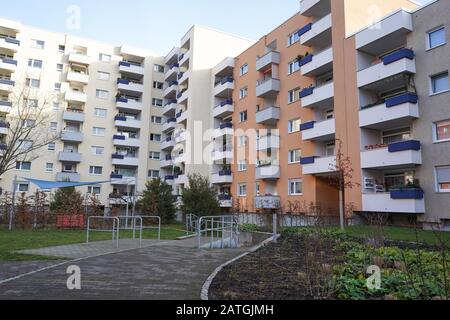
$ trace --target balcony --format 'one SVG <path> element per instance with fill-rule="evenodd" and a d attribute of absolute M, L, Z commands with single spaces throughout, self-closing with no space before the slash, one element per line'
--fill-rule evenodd
<path fill-rule="evenodd" d="M 222 208 L 232 208 L 233 206 L 233 200 L 231 195 L 220 195 L 218 196 L 219 206 Z"/>
<path fill-rule="evenodd" d="M 280 147 L 280 137 L 278 136 L 272 135 L 268 135 L 266 136 L 260 137 L 257 144 L 257 151 L 262 151 L 272 149 L 279 149 Z"/>
<path fill-rule="evenodd" d="M 80 153 L 76 152 L 60 152 L 58 158 L 59 161 L 63 162 L 67 162 L 80 163 L 82 160 L 82 156 Z"/>
<path fill-rule="evenodd" d="M 163 115 L 166 116 L 173 116 L 175 113 L 176 108 L 178 107 L 177 100 L 171 100 L 167 102 L 163 108 Z"/>
<path fill-rule="evenodd" d="M 89 80 L 89 76 L 88 74 L 84 74 L 79 72 L 69 71 L 67 74 L 67 80 L 68 82 L 77 83 L 88 84 Z"/>
<path fill-rule="evenodd" d="M 164 96 L 165 98 L 174 97 L 176 96 L 177 92 L 179 89 L 178 82 L 176 81 L 173 81 L 169 82 L 167 87 L 164 91 Z"/>
<path fill-rule="evenodd" d="M 144 91 L 144 86 L 142 83 L 138 82 L 131 81 L 127 79 L 120 79 L 120 77 L 117 81 L 118 86 L 118 90 L 134 93 L 143 93 Z"/>
<path fill-rule="evenodd" d="M 72 63 L 76 63 L 85 65 L 89 65 L 91 61 L 91 57 L 88 56 L 84 54 L 76 53 L 70 53 L 68 59 L 68 61 Z"/>
<path fill-rule="evenodd" d="M 56 180 L 59 182 L 79 182 L 81 181 L 81 177 L 79 173 L 59 172 L 61 173 L 57 173 Z"/>
<path fill-rule="evenodd" d="M 132 64 L 129 62 L 124 61 L 120 61 L 119 64 L 119 72 L 129 74 L 144 76 L 145 70 L 143 66 Z"/>
<path fill-rule="evenodd" d="M 82 132 L 76 131 L 63 131 L 61 135 L 61 140 L 63 141 L 72 142 L 76 142 L 80 143 L 83 142 L 84 138 L 84 134 Z"/>
<path fill-rule="evenodd" d="M 77 122 L 83 123 L 85 120 L 85 114 L 83 111 L 65 110 L 63 113 L 63 120 Z"/>
<path fill-rule="evenodd" d="M 415 74 L 416 72 L 415 55 L 413 51 L 408 49 L 402 49 L 384 57 L 383 62 L 367 68 L 358 72 L 357 75 L 357 83 L 359 88 L 365 88 L 373 90 L 382 91 L 401 86 L 404 82 L 402 75 Z"/>
<path fill-rule="evenodd" d="M 212 175 L 211 182 L 213 184 L 231 184 L 233 179 L 233 176 L 231 171 L 227 170 L 224 170 Z"/>
<path fill-rule="evenodd" d="M 330 83 L 323 85 L 319 87 L 313 87 L 304 89 L 300 94 L 301 100 L 301 106 L 304 108 L 321 108 L 333 106 L 334 102 L 334 82 L 330 82 Z"/>
<path fill-rule="evenodd" d="M 180 85 L 184 85 L 186 81 L 190 78 L 191 74 L 190 70 L 185 72 L 179 73 L 177 77 L 177 79 Z"/>
<path fill-rule="evenodd" d="M 213 133 L 213 138 L 217 139 L 222 137 L 225 136 L 230 136 L 234 135 L 234 132 L 232 123 L 223 123 L 225 124 L 221 124 L 219 128 L 215 129 Z"/>
<path fill-rule="evenodd" d="M 268 107 L 256 113 L 256 123 L 259 124 L 270 125 L 274 125 L 280 120 L 281 114 L 281 109 L 277 107 Z"/>
<path fill-rule="evenodd" d="M 0 113 L 4 113 L 9 114 L 11 112 L 12 108 L 12 103 L 8 101 L 6 101 L 0 100 Z"/>
<path fill-rule="evenodd" d="M 140 139 L 136 138 L 130 138 L 123 135 L 118 134 L 113 136 L 113 144 L 116 146 L 132 147 L 139 148 L 141 145 L 142 144 Z"/>
<path fill-rule="evenodd" d="M 174 164 L 179 165 L 186 162 L 187 158 L 187 157 L 185 153 L 181 154 L 180 154 L 174 157 Z"/>
<path fill-rule="evenodd" d="M 402 10 L 399 10 L 394 13 L 384 18 L 374 27 L 364 29 L 355 35 L 356 47 L 357 50 L 370 54 L 374 56 L 378 56 L 385 52 L 388 52 L 402 46 L 406 41 L 407 34 L 413 31 L 412 14 Z"/>
<path fill-rule="evenodd" d="M 187 111 L 183 111 L 185 112 L 180 112 L 177 114 L 176 115 L 177 122 L 178 124 L 185 123 L 187 121 L 188 113 Z"/>
<path fill-rule="evenodd" d="M 114 120 L 115 120 L 115 126 L 118 127 L 124 128 L 141 129 L 142 125 L 142 121 L 133 118 L 129 118 L 124 116 L 116 116 Z"/>
<path fill-rule="evenodd" d="M 180 66 L 181 67 L 187 67 L 187 65 L 189 61 L 190 57 L 190 53 L 188 51 L 183 53 L 182 52 L 179 56 L 179 60 L 178 63 Z"/>
<path fill-rule="evenodd" d="M 0 79 L 0 91 L 11 92 L 15 85 L 15 82 L 11 80 L 7 79 Z"/>
<path fill-rule="evenodd" d="M 113 165 L 126 166 L 138 167 L 139 165 L 139 158 L 135 157 L 133 157 L 117 154 L 113 154 L 112 159 L 112 163 Z"/>
<path fill-rule="evenodd" d="M 177 185 L 187 185 L 189 181 L 188 176 L 183 174 L 181 175 L 174 175 L 174 183 Z"/>
<path fill-rule="evenodd" d="M 213 109 L 213 117 L 216 118 L 221 118 L 226 117 L 234 113 L 234 108 L 233 101 L 229 99 L 224 101 L 223 101 L 217 106 Z"/>
<path fill-rule="evenodd" d="M 139 101 L 132 99 L 121 97 L 120 97 L 116 99 L 116 106 L 119 110 L 126 111 L 143 111 L 143 105 L 141 101 Z"/>
<path fill-rule="evenodd" d="M 183 104 L 188 98 L 188 89 L 183 89 L 182 91 L 177 94 L 177 103 L 179 104 Z"/>
<path fill-rule="evenodd" d="M 331 11 L 331 1 L 333 0 L 301 0 L 300 3 L 300 15 L 306 16 L 309 17 L 322 17 L 330 13 Z"/>
<path fill-rule="evenodd" d="M 301 75 L 311 77 L 331 72 L 333 69 L 333 48 L 329 48 L 315 55 L 309 54 L 311 55 L 307 56 L 300 61 L 301 71 Z"/>
<path fill-rule="evenodd" d="M 226 98 L 230 98 L 235 87 L 234 79 L 230 76 L 223 79 L 219 82 L 216 85 L 213 91 L 214 96 L 219 97 Z"/>
<path fill-rule="evenodd" d="M 280 80 L 278 79 L 270 78 L 258 82 L 256 88 L 256 93 L 257 97 L 264 98 L 273 98 L 277 96 L 280 90 Z"/>
<path fill-rule="evenodd" d="M 20 41 L 15 38 L 9 37 L 0 37 L 0 48 L 3 49 L 10 50 L 14 52 L 16 52 L 19 50 L 20 46 Z"/>
<path fill-rule="evenodd" d="M 163 133 L 167 133 L 171 131 L 175 130 L 177 124 L 176 122 L 176 118 L 169 118 L 165 124 L 164 123 L 162 127 L 162 131 Z"/>
<path fill-rule="evenodd" d="M 409 199 L 395 199 L 395 192 L 391 193 L 384 193 L 362 194 L 362 210 L 365 212 L 388 213 L 398 213 L 417 214 L 421 214 L 425 213 L 425 203 L 422 191 L 422 197 L 416 197 L 414 196 Z"/>
<path fill-rule="evenodd" d="M 7 135 L 9 132 L 10 124 L 8 122 L 4 122 L 2 119 L 0 122 L 0 135 Z"/>
<path fill-rule="evenodd" d="M 325 175 L 333 173 L 336 171 L 336 156 L 321 157 L 317 157 L 313 156 L 314 157 L 309 157 L 301 158 L 301 162 L 303 173 L 303 175 Z"/>
<path fill-rule="evenodd" d="M 384 102 L 363 108 L 359 113 L 359 122 L 361 128 L 365 128 L 379 130 L 385 130 L 389 128 L 408 126 L 413 119 L 419 119 L 419 113 L 418 96 L 414 93 L 405 93 L 386 99 Z"/>
<path fill-rule="evenodd" d="M 4 58 L 0 57 L 0 69 L 5 70 L 12 72 L 14 72 L 17 68 L 17 61 L 13 59 L 9 58 Z"/>
<path fill-rule="evenodd" d="M 279 196 L 276 196 L 269 195 L 265 196 L 259 196 L 255 197 L 255 208 L 258 209 L 277 209 L 281 207 L 281 201 Z"/>
<path fill-rule="evenodd" d="M 178 143 L 182 143 L 186 141 L 187 139 L 188 134 L 187 131 L 181 131 L 175 134 L 175 142 Z"/>
<path fill-rule="evenodd" d="M 259 71 L 264 71 L 272 67 L 273 64 L 279 65 L 280 63 L 280 53 L 275 51 L 270 51 L 263 56 L 257 59 L 256 64 L 256 70 Z"/>
<path fill-rule="evenodd" d="M 174 166 L 174 162 L 172 158 L 170 157 L 172 156 L 167 156 L 165 159 L 161 160 L 160 165 L 161 168 L 165 169 L 170 168 Z"/>
<path fill-rule="evenodd" d="M 300 42 L 302 45 L 309 46 L 326 47 L 332 44 L 332 17 L 331 13 L 326 16 L 315 22 L 310 25 L 310 30 L 307 31 L 300 36 Z"/>
<path fill-rule="evenodd" d="M 314 121 L 305 123 L 301 125 L 302 137 L 303 141 L 326 141 L 333 140 L 336 132 L 335 123 L 335 119 L 324 120 L 326 121 L 316 122 Z"/>
<path fill-rule="evenodd" d="M 175 47 L 165 56 L 165 60 L 167 64 L 173 63 L 178 61 L 178 56 L 180 53 L 180 49 L 179 47 Z"/>
<path fill-rule="evenodd" d="M 111 184 L 114 185 L 136 185 L 136 178 L 132 176 L 126 176 L 119 174 L 111 174 L 110 178 L 112 179 Z"/>
<path fill-rule="evenodd" d="M 279 165 L 269 164 L 267 165 L 260 165 L 256 167 L 255 179 L 258 180 L 275 180 L 280 178 L 281 174 Z"/>
<path fill-rule="evenodd" d="M 77 91 L 70 90 L 65 93 L 65 100 L 69 102 L 82 103 L 86 103 L 87 101 L 87 95 L 86 93 Z"/>
<path fill-rule="evenodd" d="M 169 67 L 166 73 L 165 74 L 165 81 L 170 81 L 177 80 L 177 76 L 180 71 L 179 66 L 178 64 L 174 64 L 170 66 Z"/>
<path fill-rule="evenodd" d="M 231 163 L 231 162 L 233 158 L 233 152 L 230 148 L 230 150 L 225 150 L 214 150 L 212 154 L 212 158 L 213 162 L 218 163 L 223 163 L 225 160 L 225 163 Z"/>
<path fill-rule="evenodd" d="M 411 140 L 409 141 L 404 141 L 390 144 L 386 147 L 382 146 L 376 149 L 361 152 L 361 169 L 400 169 L 423 164 L 422 163 L 422 157 L 421 144 L 419 141 Z"/>
<path fill-rule="evenodd" d="M 175 146 L 175 142 L 174 138 L 170 137 L 169 136 L 166 140 L 161 143 L 161 150 L 166 151 L 174 148 Z"/>

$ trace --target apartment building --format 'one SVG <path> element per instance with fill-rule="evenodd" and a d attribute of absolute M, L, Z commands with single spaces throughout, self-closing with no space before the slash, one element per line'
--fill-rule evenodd
<path fill-rule="evenodd" d="M 54 181 L 89 182 L 112 181 L 102 185 L 79 188 L 83 193 L 96 194 L 107 209 L 113 205 L 125 205 L 129 198 L 122 197 L 142 190 L 149 178 L 159 176 L 160 164 L 160 143 L 163 108 L 164 58 L 151 53 L 124 45 L 116 46 L 30 27 L 14 21 L 0 20 L 0 100 L 2 147 L 7 141 L 7 122 L 17 103 L 24 103 L 31 107 L 36 104 L 41 105 L 47 102 L 46 109 L 51 118 L 50 130 L 61 133 L 61 140 L 50 144 L 43 150 L 39 151 L 39 157 L 34 161 L 17 163 L 16 170 L 9 171 L 1 177 L 1 190 L 11 192 L 14 176 L 18 177 L 17 191 L 33 193 L 37 188 L 22 178 L 30 178 Z M 25 100 L 15 101 L 18 94 L 25 87 L 31 93 Z"/>
<path fill-rule="evenodd" d="M 165 120 L 162 129 L 163 134 L 161 172 L 166 182 L 173 185 L 174 195 L 180 195 L 183 189 L 188 183 L 188 175 L 194 173 L 209 177 L 211 173 L 211 153 L 208 147 L 211 143 L 213 127 L 216 123 L 211 122 L 213 111 L 211 97 L 215 94 L 231 98 L 230 91 L 233 87 L 233 80 L 225 77 L 212 81 L 212 70 L 219 62 L 228 57 L 234 57 L 251 45 L 251 41 L 208 28 L 195 25 L 182 37 L 180 47 L 175 47 L 165 58 L 164 114 Z M 226 60 L 231 63 L 235 59 L 231 58 Z M 231 176 L 227 176 L 229 182 L 231 183 Z"/>

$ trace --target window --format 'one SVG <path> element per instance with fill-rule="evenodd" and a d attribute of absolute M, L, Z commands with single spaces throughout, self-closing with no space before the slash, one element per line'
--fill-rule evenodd
<path fill-rule="evenodd" d="M 161 141 L 161 134 L 150 134 L 150 141 L 154 141 L 159 142 Z"/>
<path fill-rule="evenodd" d="M 436 171 L 437 187 L 438 192 L 443 192 L 450 193 L 450 166 L 447 166 L 443 167 L 436 167 Z"/>
<path fill-rule="evenodd" d="M 409 127 L 405 127 L 407 128 L 402 128 L 393 130 L 383 131 L 382 134 L 382 143 L 385 144 L 389 144 L 408 140 L 411 138 L 410 129 Z"/>
<path fill-rule="evenodd" d="M 300 61 L 297 59 L 289 63 L 288 68 L 288 74 L 291 74 L 299 70 L 300 70 Z"/>
<path fill-rule="evenodd" d="M 65 53 L 65 45 L 59 45 L 58 48 L 58 52 L 61 53 Z"/>
<path fill-rule="evenodd" d="M 291 179 L 293 180 L 289 180 L 289 195 L 293 196 L 296 195 L 302 195 L 302 180 L 300 179 Z"/>
<path fill-rule="evenodd" d="M 246 184 L 238 184 L 238 196 L 243 197 L 247 195 L 247 191 Z"/>
<path fill-rule="evenodd" d="M 240 112 L 239 116 L 239 120 L 240 122 L 244 122 L 247 121 L 248 115 L 247 111 L 243 111 L 241 112 Z"/>
<path fill-rule="evenodd" d="M 444 121 L 440 121 L 435 123 L 434 125 L 435 129 L 434 133 L 435 139 L 435 141 L 445 141 L 449 140 L 450 142 L 450 120 L 446 120 Z"/>
<path fill-rule="evenodd" d="M 300 89 L 298 88 L 291 90 L 288 93 L 288 103 L 292 103 L 298 101 L 300 98 Z"/>
<path fill-rule="evenodd" d="M 58 111 L 60 107 L 60 104 L 58 102 L 54 102 L 53 105 L 53 111 Z"/>
<path fill-rule="evenodd" d="M 111 55 L 101 53 L 99 56 L 99 60 L 103 62 L 111 62 Z"/>
<path fill-rule="evenodd" d="M 97 78 L 98 80 L 109 81 L 110 79 L 110 73 L 101 71 L 98 71 L 97 74 Z"/>
<path fill-rule="evenodd" d="M 34 108 L 38 107 L 38 100 L 36 99 L 25 99 L 24 101 L 24 105 L 29 108 Z"/>
<path fill-rule="evenodd" d="M 246 160 L 239 160 L 238 163 L 238 171 L 241 172 L 246 171 L 247 169 L 247 164 Z"/>
<path fill-rule="evenodd" d="M 156 64 L 154 66 L 154 71 L 160 73 L 164 73 L 164 66 Z"/>
<path fill-rule="evenodd" d="M 243 135 L 242 135 L 238 137 L 238 147 L 245 147 L 247 143 L 247 136 Z"/>
<path fill-rule="evenodd" d="M 27 78 L 26 81 L 26 86 L 34 88 L 39 88 L 40 86 L 40 80 L 36 79 Z"/>
<path fill-rule="evenodd" d="M 99 186 L 88 186 L 88 190 L 87 193 L 90 194 L 97 195 L 101 194 L 101 187 Z"/>
<path fill-rule="evenodd" d="M 244 64 L 244 65 L 240 67 L 240 76 L 242 76 L 248 73 L 249 68 L 248 64 Z"/>
<path fill-rule="evenodd" d="M 430 49 L 440 46 L 446 43 L 446 37 L 445 30 L 444 26 L 439 28 L 432 31 L 428 32 L 427 37 L 428 41 L 427 44 L 427 48 Z"/>
<path fill-rule="evenodd" d="M 28 62 L 28 66 L 32 68 L 42 69 L 43 62 L 42 61 L 42 60 L 33 59 L 29 59 Z"/>
<path fill-rule="evenodd" d="M 160 176 L 160 171 L 156 170 L 149 170 L 148 173 L 148 177 L 151 178 L 159 178 Z"/>
<path fill-rule="evenodd" d="M 104 151 L 105 151 L 104 147 L 96 146 L 92 146 L 91 149 L 91 154 L 97 156 L 99 156 L 104 155 Z"/>
<path fill-rule="evenodd" d="M 446 72 L 441 74 L 437 75 L 431 77 L 431 92 L 432 94 L 436 94 L 450 90 L 449 76 L 448 72 Z"/>
<path fill-rule="evenodd" d="M 243 99 L 248 96 L 248 88 L 246 87 L 242 88 L 241 87 L 239 94 L 239 98 L 242 99 Z"/>
<path fill-rule="evenodd" d="M 102 118 L 106 118 L 107 114 L 107 109 L 99 108 L 95 108 L 94 113 L 95 116 L 98 117 Z"/>
<path fill-rule="evenodd" d="M 17 162 L 16 163 L 16 169 L 19 170 L 23 171 L 27 171 L 31 170 L 31 162 L 25 162 L 19 161 Z"/>
<path fill-rule="evenodd" d="M 161 160 L 161 153 L 159 152 L 150 151 L 149 154 L 149 159 L 156 160 Z"/>
<path fill-rule="evenodd" d="M 92 131 L 94 136 L 100 136 L 104 137 L 106 132 L 106 129 L 104 128 L 97 127 L 93 127 L 93 130 Z"/>
<path fill-rule="evenodd" d="M 289 155 L 288 158 L 289 164 L 301 163 L 300 162 L 301 154 L 301 150 L 299 149 L 295 149 L 297 150 L 293 150 L 289 151 Z"/>
<path fill-rule="evenodd" d="M 161 99 L 153 98 L 152 101 L 152 105 L 158 107 L 162 107 L 163 105 L 163 100 Z"/>
<path fill-rule="evenodd" d="M 332 141 L 325 144 L 325 155 L 326 157 L 330 157 L 335 155 L 335 141 Z"/>
<path fill-rule="evenodd" d="M 63 70 L 63 64 L 57 64 L 56 67 L 57 72 L 62 72 Z"/>
<path fill-rule="evenodd" d="M 48 146 L 48 151 L 55 151 L 56 148 L 56 144 L 54 143 L 49 143 Z"/>
<path fill-rule="evenodd" d="M 293 33 L 291 33 L 288 37 L 288 46 L 290 46 L 299 41 L 300 39 L 300 37 L 298 31 L 297 31 Z"/>
<path fill-rule="evenodd" d="M 325 115 L 326 120 L 329 120 L 334 118 L 334 109 L 331 109 L 326 111 L 326 117 Z"/>
<path fill-rule="evenodd" d="M 26 119 L 22 120 L 22 128 L 30 128 L 34 126 L 36 122 L 35 120 L 29 119 Z"/>
<path fill-rule="evenodd" d="M 45 171 L 48 172 L 53 172 L 54 164 L 52 163 L 46 163 L 46 167 Z"/>
<path fill-rule="evenodd" d="M 162 90 L 164 85 L 162 82 L 154 81 L 153 83 L 153 87 L 154 89 L 158 89 Z"/>
<path fill-rule="evenodd" d="M 51 122 L 50 125 L 50 131 L 55 132 L 57 131 L 57 124 L 58 126 L 57 122 Z"/>
<path fill-rule="evenodd" d="M 299 119 L 292 119 L 294 120 L 289 120 L 288 125 L 288 132 L 291 133 L 299 132 L 300 130 L 301 120 Z"/>
<path fill-rule="evenodd" d="M 97 166 L 90 166 L 89 170 L 89 174 L 94 175 L 101 175 L 103 171 L 103 167 Z"/>
<path fill-rule="evenodd" d="M 45 41 L 33 39 L 31 41 L 31 47 L 33 48 L 40 49 L 44 49 L 45 45 Z"/>
<path fill-rule="evenodd" d="M 54 88 L 55 92 L 60 92 L 61 90 L 61 83 L 55 83 Z"/>
<path fill-rule="evenodd" d="M 27 183 L 18 183 L 16 186 L 16 191 L 19 192 L 28 192 L 29 190 L 29 184 Z"/>
<path fill-rule="evenodd" d="M 100 99 L 108 99 L 109 97 L 109 92 L 105 90 L 103 90 L 97 89 L 96 92 L 96 97 Z"/>
<path fill-rule="evenodd" d="M 158 116 L 152 116 L 151 118 L 151 122 L 155 124 L 161 124 L 162 122 L 162 117 Z"/>

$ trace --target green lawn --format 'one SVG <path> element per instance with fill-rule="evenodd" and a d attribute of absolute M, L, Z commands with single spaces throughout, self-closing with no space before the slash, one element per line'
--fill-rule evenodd
<path fill-rule="evenodd" d="M 33 231 L 17 230 L 9 231 L 5 229 L 0 229 L 0 261 L 22 261 L 43 260 L 56 259 L 54 258 L 19 254 L 14 252 L 18 250 L 43 248 L 43 247 L 82 243 L 86 242 L 86 231 L 82 230 L 39 230 Z M 185 236 L 184 225 L 179 224 L 163 225 L 161 231 L 161 240 L 173 240 L 181 236 Z M 112 239 L 112 233 L 92 232 L 90 236 L 91 241 L 95 241 L 108 240 Z M 157 239 L 157 230 L 152 229 L 143 231 L 143 239 Z M 120 238 L 130 238 L 132 234 L 130 231 L 120 231 Z"/>

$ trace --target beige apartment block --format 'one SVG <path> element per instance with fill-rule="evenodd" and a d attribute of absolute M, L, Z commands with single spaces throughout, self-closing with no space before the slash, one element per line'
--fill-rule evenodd
<path fill-rule="evenodd" d="M 37 99 L 40 105 L 47 101 L 47 112 L 51 114 L 52 123 L 49 129 L 61 134 L 61 140 L 38 152 L 40 157 L 30 163 L 17 164 L 17 170 L 9 171 L 1 177 L 0 183 L 2 190 L 11 192 L 14 176 L 18 176 L 17 190 L 32 194 L 37 187 L 26 182 L 23 177 L 53 181 L 92 182 L 113 180 L 109 183 L 96 186 L 78 188 L 81 192 L 97 194 L 102 204 L 107 208 L 114 204 L 127 203 L 118 195 L 134 194 L 135 190 L 142 191 L 148 179 L 159 174 L 160 161 L 157 155 L 160 151 L 160 142 L 150 142 L 150 134 L 161 135 L 161 125 L 163 91 L 154 82 L 164 83 L 164 58 L 145 51 L 127 46 L 116 46 L 30 27 L 14 21 L 0 20 L 0 70 L 1 116 L 4 122 L 8 121 L 11 104 L 24 103 L 13 98 L 29 83 L 32 88 L 30 100 Z M 148 158 L 151 152 L 155 152 L 154 160 Z"/>

